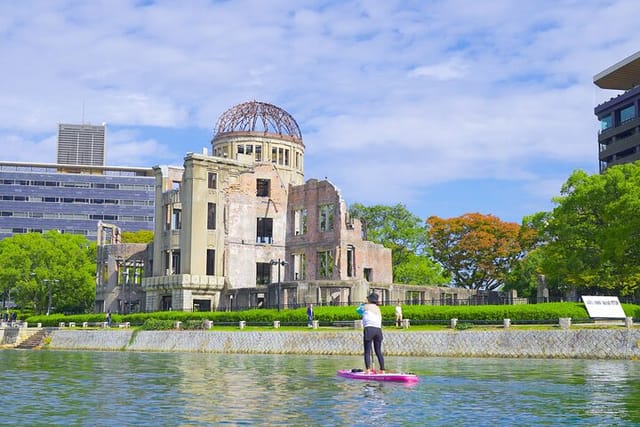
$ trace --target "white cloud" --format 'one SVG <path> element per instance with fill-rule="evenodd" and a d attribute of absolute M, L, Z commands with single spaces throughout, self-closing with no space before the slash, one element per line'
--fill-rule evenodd
<path fill-rule="evenodd" d="M 468 70 L 468 66 L 458 59 L 455 58 L 444 62 L 436 64 L 419 66 L 413 69 L 409 73 L 409 77 L 421 77 L 432 78 L 436 80 L 455 80 L 464 77 Z"/>
<path fill-rule="evenodd" d="M 153 139 L 147 139 L 140 135 L 138 131 L 129 129 L 112 132 L 108 130 L 108 135 L 107 164 L 111 165 L 126 166 L 154 166 L 160 164 L 166 164 L 183 165 L 181 160 L 185 153 L 180 156 L 176 156 L 169 148 L 168 146 Z M 150 154 L 153 160 L 150 164 Z"/>
<path fill-rule="evenodd" d="M 198 0 L 141 3 L 133 0 L 78 2 L 29 0 L 0 3 L 0 41 L 4 61 L 0 73 L 0 147 L 22 147 L 11 159 L 52 161 L 55 157 L 55 134 L 58 122 L 105 122 L 124 132 L 108 132 L 108 162 L 144 166 L 181 160 L 185 153 L 208 145 L 208 140 L 179 139 L 171 142 L 144 133 L 148 127 L 174 129 L 203 128 L 213 130 L 219 114 L 237 103 L 255 99 L 279 105 L 291 113 L 300 124 L 307 147 L 307 177 L 328 177 L 342 187 L 346 200 L 369 193 L 372 201 L 384 189 L 388 201 L 419 200 L 436 186 L 466 180 L 522 183 L 522 191 L 530 194 L 532 204 L 517 208 L 530 214 L 539 199 L 536 182 L 562 181 L 578 166 L 593 172 L 597 163 L 595 104 L 614 95 L 593 89 L 592 76 L 638 49 L 640 38 L 632 18 L 640 12 L 640 3 L 622 0 L 600 1 L 551 0 L 474 2 L 454 0 L 444 2 L 398 1 L 327 2 L 255 1 L 213 2 Z M 495 211 L 513 214 L 514 207 L 504 202 Z M 474 200 L 468 200 L 468 211 L 474 211 Z"/>

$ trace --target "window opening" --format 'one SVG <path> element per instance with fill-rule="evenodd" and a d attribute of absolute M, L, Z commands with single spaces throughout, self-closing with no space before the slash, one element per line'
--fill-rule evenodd
<path fill-rule="evenodd" d="M 332 231 L 334 228 L 334 204 L 328 204 L 320 206 L 319 224 L 319 229 L 321 232 L 328 231 Z"/>
<path fill-rule="evenodd" d="M 257 179 L 256 184 L 256 195 L 259 197 L 269 197 L 270 195 L 270 180 L 268 179 Z"/>
<path fill-rule="evenodd" d="M 269 244 L 273 243 L 273 218 L 265 218 L 261 217 L 257 219 L 257 240 L 256 238 L 257 243 Z"/>
<path fill-rule="evenodd" d="M 217 187 L 217 173 L 211 172 L 209 172 L 208 175 L 208 188 L 211 189 L 216 189 Z"/>
<path fill-rule="evenodd" d="M 207 229 L 210 230 L 215 230 L 216 228 L 216 204 L 214 203 L 208 203 L 207 208 Z"/>
<path fill-rule="evenodd" d="M 333 275 L 333 256 L 332 251 L 324 251 L 318 252 L 318 268 L 317 275 L 319 279 L 331 279 Z"/>

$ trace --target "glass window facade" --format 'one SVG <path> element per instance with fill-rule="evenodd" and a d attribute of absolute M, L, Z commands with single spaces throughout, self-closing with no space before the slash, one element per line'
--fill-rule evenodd
<path fill-rule="evenodd" d="M 634 119 L 636 116 L 636 112 L 635 105 L 632 104 L 620 110 L 620 121 L 621 123 Z"/>
<path fill-rule="evenodd" d="M 70 173 L 58 172 L 56 168 L 24 164 L 23 166 L 0 162 L 0 240 L 18 233 L 37 232 L 45 232 L 51 230 L 58 230 L 63 233 L 81 234 L 92 240 L 96 240 L 98 221 L 104 221 L 118 226 L 124 231 L 153 230 L 154 214 L 155 182 L 150 169 L 147 175 L 136 176 L 139 171 L 133 173 L 122 170 L 120 175 L 104 172 Z"/>

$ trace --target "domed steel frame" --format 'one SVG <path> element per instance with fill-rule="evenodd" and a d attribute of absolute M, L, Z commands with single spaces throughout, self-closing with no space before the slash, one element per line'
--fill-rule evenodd
<path fill-rule="evenodd" d="M 288 113 L 282 109 L 272 104 L 255 101 L 251 101 L 239 104 L 229 109 L 222 114 L 219 119 L 216 128 L 216 137 L 229 133 L 238 132 L 251 132 L 269 134 L 276 134 L 280 136 L 290 137 L 301 143 L 302 137 L 300 129 L 294 118 Z"/>

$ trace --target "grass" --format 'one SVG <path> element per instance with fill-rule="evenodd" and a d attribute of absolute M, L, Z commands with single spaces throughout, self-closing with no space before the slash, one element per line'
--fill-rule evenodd
<path fill-rule="evenodd" d="M 278 329 L 271 326 L 247 326 L 242 330 L 236 325 L 215 325 L 206 331 L 213 332 L 306 332 L 312 333 L 317 332 L 345 332 L 362 331 L 356 329 L 345 327 L 321 326 L 317 329 L 299 326 L 282 326 Z M 412 326 L 408 329 L 392 327 L 383 327 L 383 332 L 416 332 L 420 331 L 429 332 L 437 332 L 452 331 L 449 325 L 437 325 L 429 324 Z M 513 324 L 507 329 L 524 331 L 531 330 L 558 330 L 560 325 L 542 324 Z M 571 329 L 614 329 L 625 328 L 624 325 L 599 325 L 590 323 L 584 324 L 574 324 L 571 325 Z M 471 325 L 463 330 L 458 328 L 456 331 L 461 332 L 465 330 L 478 331 L 487 331 L 504 330 L 503 325 Z M 634 325 L 634 329 L 640 327 L 639 325 Z"/>

